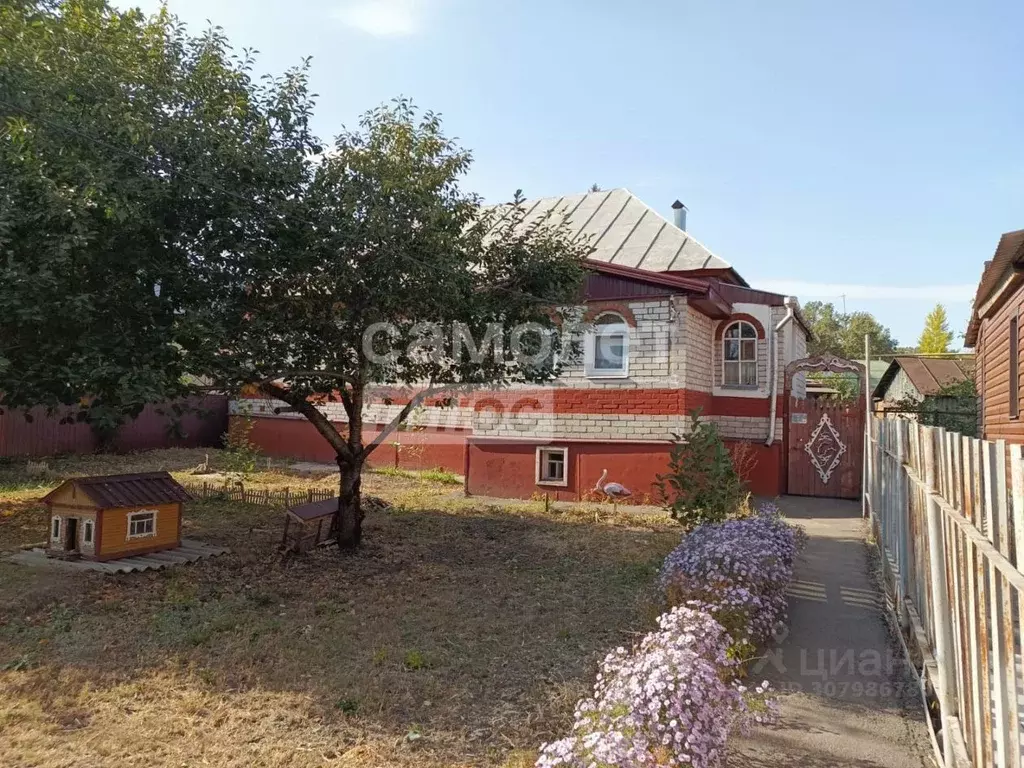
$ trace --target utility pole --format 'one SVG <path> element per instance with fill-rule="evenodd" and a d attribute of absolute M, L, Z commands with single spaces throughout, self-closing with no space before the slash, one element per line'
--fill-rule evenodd
<path fill-rule="evenodd" d="M 872 414 L 870 374 L 870 335 L 866 333 L 864 337 L 864 372 L 863 377 L 865 418 L 864 449 L 862 468 L 862 514 L 866 519 L 872 514 L 872 510 L 880 502 L 872 494 L 874 487 L 874 478 L 872 462 Z"/>

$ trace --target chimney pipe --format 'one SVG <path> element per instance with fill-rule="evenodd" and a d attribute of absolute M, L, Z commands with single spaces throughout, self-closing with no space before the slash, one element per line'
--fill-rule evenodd
<path fill-rule="evenodd" d="M 687 210 L 686 206 L 677 199 L 672 205 L 675 226 L 681 230 L 686 232 L 686 218 Z"/>

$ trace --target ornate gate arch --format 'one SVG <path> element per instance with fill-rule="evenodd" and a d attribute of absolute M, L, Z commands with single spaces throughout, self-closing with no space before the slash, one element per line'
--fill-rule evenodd
<path fill-rule="evenodd" d="M 799 373 L 822 372 L 855 374 L 859 382 L 858 393 L 864 393 L 866 371 L 862 363 L 829 355 L 824 355 L 792 361 L 786 366 L 784 384 L 784 452 L 786 459 L 786 490 L 788 494 L 857 499 L 861 494 L 864 430 L 863 396 L 855 397 L 852 401 L 840 403 L 794 396 L 792 390 L 793 377 Z"/>

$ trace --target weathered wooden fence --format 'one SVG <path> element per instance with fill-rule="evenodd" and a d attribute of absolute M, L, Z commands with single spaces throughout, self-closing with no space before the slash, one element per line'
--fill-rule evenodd
<path fill-rule="evenodd" d="M 287 507 L 294 504 L 311 503 L 315 501 L 323 501 L 338 496 L 337 486 L 331 488 L 281 489 L 247 488 L 241 483 L 182 482 L 182 486 L 194 497 L 200 499 L 213 498 L 259 505 Z"/>
<path fill-rule="evenodd" d="M 933 688 L 938 707 L 944 765 L 1004 766 L 1010 768 L 1024 766 L 1021 638 L 1024 633 L 1024 576 L 1016 565 L 1024 562 L 1024 447 L 971 438 L 904 419 L 874 417 L 870 420 L 866 502 L 884 556 L 897 612 L 906 632 L 922 653 L 924 677 Z"/>

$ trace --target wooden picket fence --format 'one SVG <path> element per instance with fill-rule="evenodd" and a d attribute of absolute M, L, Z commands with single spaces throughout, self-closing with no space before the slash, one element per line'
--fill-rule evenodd
<path fill-rule="evenodd" d="M 897 613 L 907 634 L 917 645 L 923 657 L 923 677 L 932 687 L 939 706 L 942 756 L 943 765 L 1024 767 L 1022 726 L 1024 722 L 1024 670 L 1021 641 L 1024 630 L 1024 576 L 1016 565 L 1024 562 L 1024 446 L 976 439 L 904 419 L 872 417 L 868 432 L 866 504 L 884 557 Z"/>
<path fill-rule="evenodd" d="M 246 488 L 243 483 L 196 483 L 184 482 L 183 486 L 193 497 L 201 499 L 212 498 L 266 506 L 279 506 L 283 508 L 297 504 L 321 501 L 337 497 L 338 493 L 337 487 L 325 488 L 292 489 L 288 488 L 274 490 L 263 488 Z"/>

